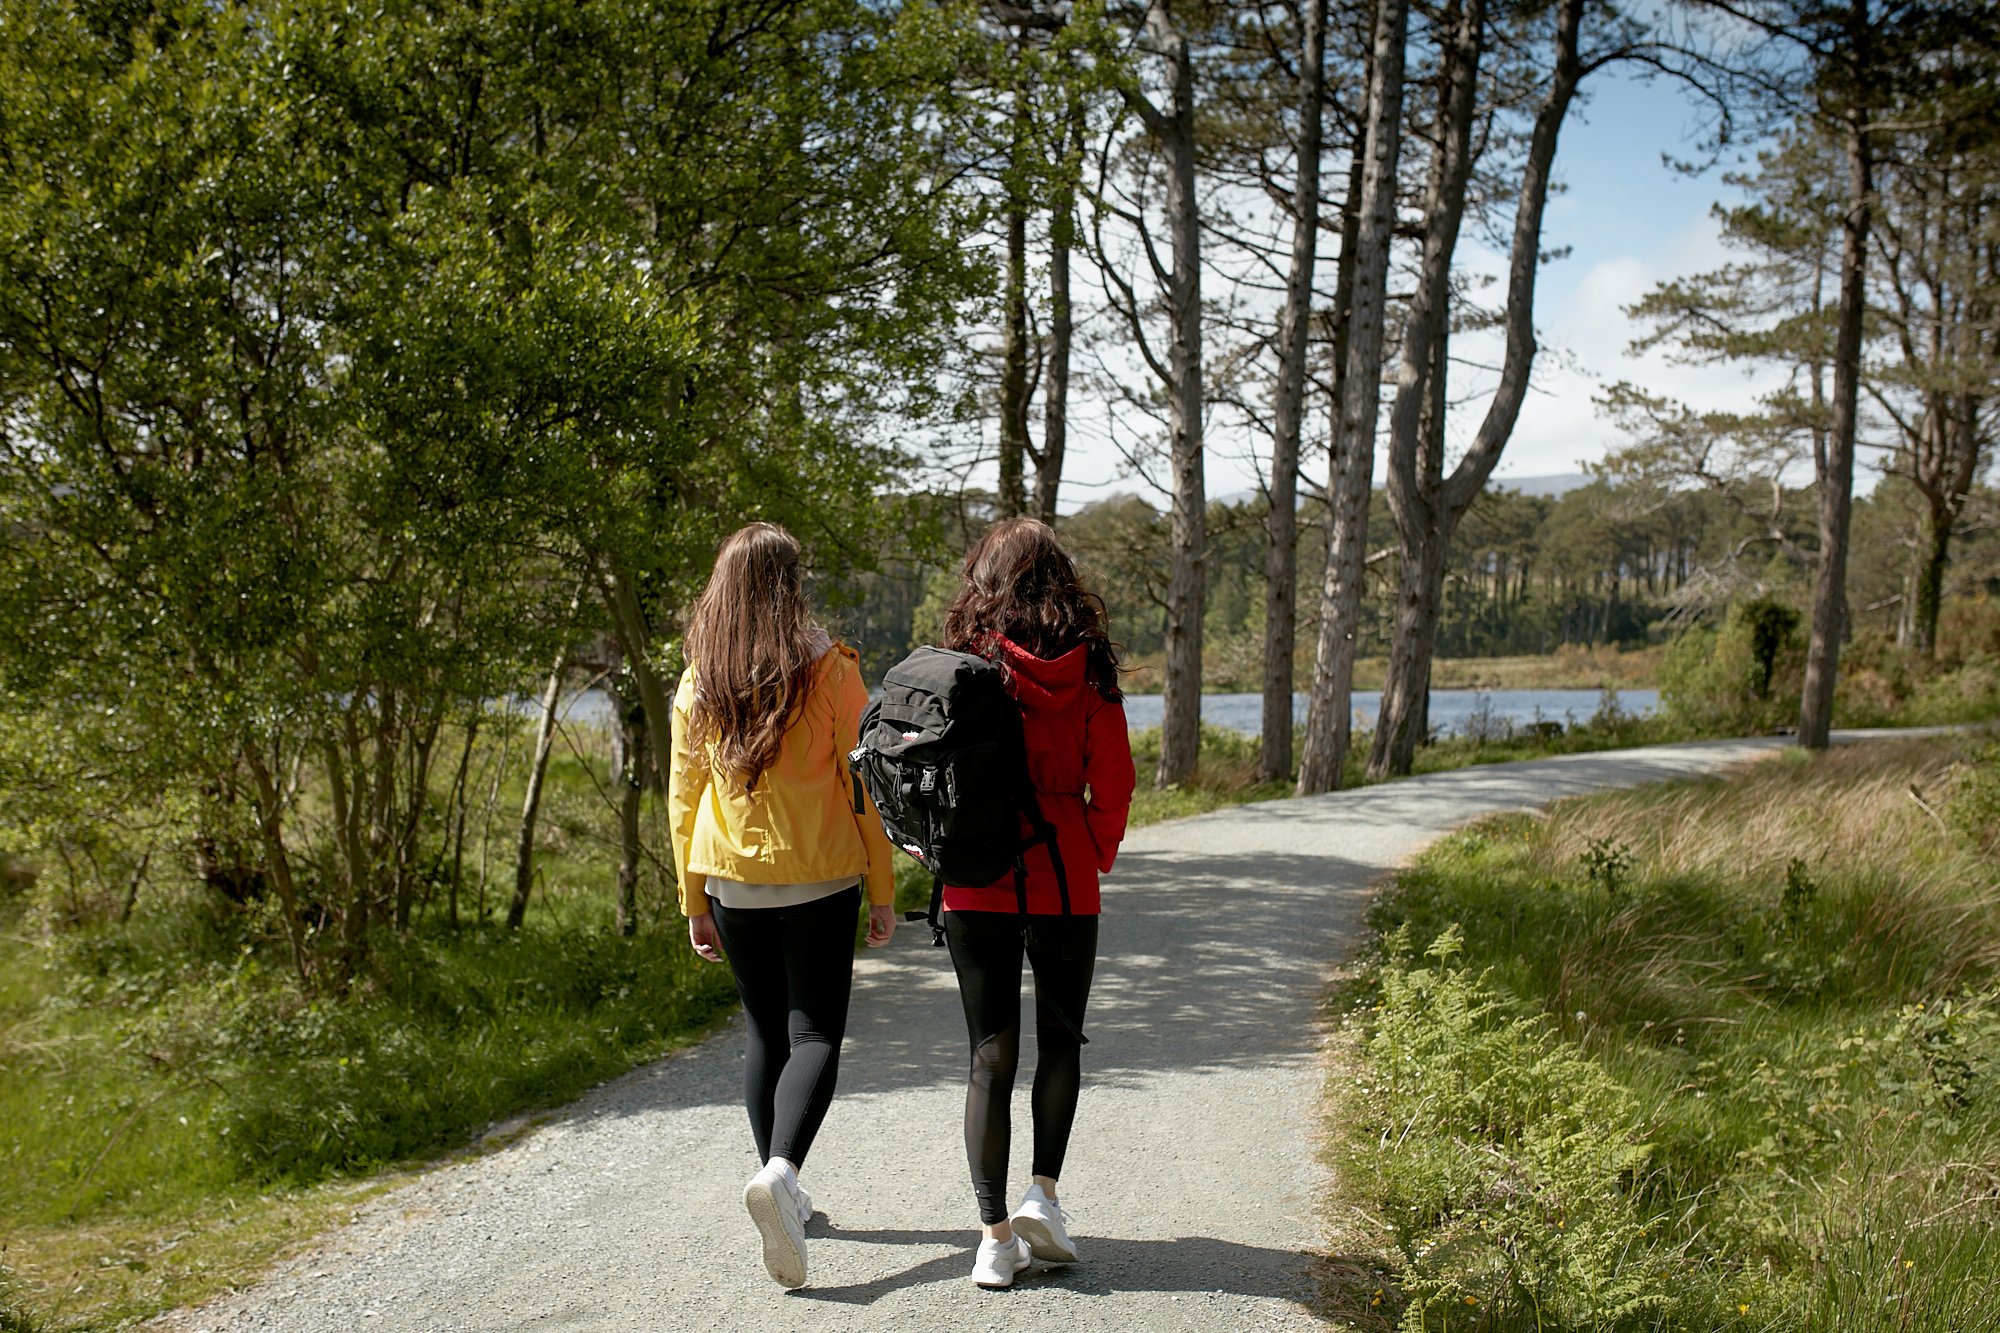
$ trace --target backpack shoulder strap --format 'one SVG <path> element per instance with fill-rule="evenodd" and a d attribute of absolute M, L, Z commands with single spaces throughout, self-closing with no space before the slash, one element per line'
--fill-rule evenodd
<path fill-rule="evenodd" d="M 1065 865 L 1060 850 L 1056 827 L 1041 812 L 1038 797 L 1023 768 L 1020 802 L 1034 829 L 1034 837 L 1023 846 L 1021 853 L 1016 859 L 1016 883 L 1020 912 L 1025 917 L 1027 913 L 1025 855 L 1037 844 L 1045 847 L 1057 881 L 1062 915 L 1066 917 L 1073 915 Z"/>

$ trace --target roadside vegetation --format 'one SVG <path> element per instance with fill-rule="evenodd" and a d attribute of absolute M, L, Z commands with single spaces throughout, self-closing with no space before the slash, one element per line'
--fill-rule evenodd
<path fill-rule="evenodd" d="M 1993 1328 L 2000 1302 L 2000 797 L 2000 745 L 1990 733 L 1786 753 L 1735 775 L 1568 801 L 1546 814 L 1495 818 L 1441 841 L 1398 878 L 1373 911 L 1374 954 L 1348 998 L 1357 1076 L 1336 1088 L 1329 1122 L 1352 1228 L 1373 1239 L 1385 1278 L 1343 1282 L 1334 1310 L 1363 1329 L 1928 1330 Z"/>
<path fill-rule="evenodd" d="M 237 903 L 200 881 L 151 881 L 126 914 L 123 880 L 97 880 L 85 855 L 29 880 L 20 869 L 0 897 L 0 1214 L 0 1328 L 91 1329 L 192 1301 L 250 1277 L 288 1247 L 342 1219 L 386 1168 L 475 1142 L 497 1124 L 570 1100 L 595 1084 L 697 1037 L 735 1005 L 728 972 L 691 955 L 663 868 L 649 861 L 639 881 L 637 931 L 628 938 L 614 927 L 617 810 L 607 801 L 603 737 L 582 729 L 549 763 L 533 894 L 520 929 L 505 928 L 522 779 L 502 768 L 508 746 L 498 717 L 470 767 L 497 781 L 485 831 L 474 811 L 459 924 L 446 918 L 446 884 L 418 898 L 408 932 L 382 935 L 345 995 L 306 994 L 288 971 L 278 905 L 261 895 Z M 113 829 L 85 850 L 103 864 L 121 864 Z"/>
<path fill-rule="evenodd" d="M 1695 629 L 1648 654 L 1576 649 L 1551 659 L 1550 671 L 1573 672 L 1584 681 L 1597 669 L 1598 703 L 1589 716 L 1538 719 L 1522 724 L 1479 706 L 1459 731 L 1438 736 L 1415 752 L 1413 774 L 1685 740 L 1787 732 L 1794 721 L 1806 647 L 1799 616 L 1781 603 L 1760 599 L 1737 605 L 1714 629 Z M 1897 649 L 1890 640 L 1868 636 L 1850 646 L 1836 698 L 1836 723 L 1844 727 L 1889 727 L 1974 723 L 2000 717 L 2000 604 L 1980 596 L 1955 602 L 1944 613 L 1939 654 L 1928 659 Z M 1134 824 L 1185 816 L 1229 805 L 1291 796 L 1292 785 L 1258 780 L 1258 740 L 1217 727 L 1203 726 L 1200 763 L 1191 780 L 1159 790 L 1143 786 L 1134 800 Z M 1643 662 L 1660 690 L 1659 709 L 1642 717 L 1629 710 L 1619 695 L 1620 666 Z M 1361 729 L 1347 757 L 1343 789 L 1370 781 L 1364 763 L 1372 736 Z M 1134 735 L 1135 760 L 1142 776 L 1158 763 L 1158 732 L 1146 731 Z M 1494 683 L 1477 688 L 1532 688 L 1514 659 L 1497 659 Z M 1479 680 L 1475 661 L 1448 664 L 1464 679 Z"/>
<path fill-rule="evenodd" d="M 0 889 L 0 1118 L 9 1140 L 0 1164 L 0 1313 L 50 1330 L 98 1327 L 195 1300 L 247 1278 L 289 1247 L 339 1220 L 383 1173 L 476 1143 L 491 1127 L 554 1105 L 702 1034 L 734 1005 L 726 970 L 701 966 L 684 946 L 668 871 L 656 852 L 639 859 L 631 936 L 619 931 L 616 877 L 622 835 L 608 730 L 558 726 L 538 818 L 531 892 L 520 929 L 506 928 L 533 719 L 494 712 L 483 719 L 459 777 L 441 765 L 430 781 L 436 807 L 463 814 L 429 826 L 407 932 L 381 932 L 345 993 L 303 991 L 288 969 L 281 905 L 256 881 L 189 875 L 174 852 L 147 857 L 178 817 L 169 809 L 98 811 L 90 818 L 10 826 L 15 851 Z M 1488 714 L 1417 752 L 1417 772 L 1763 729 L 1775 725 L 1803 649 L 1796 634 L 1778 634 L 1767 684 L 1751 616 L 1734 616 L 1712 635 L 1690 637 L 1662 654 L 1662 711 L 1634 718 L 1608 688 L 1591 718 L 1524 728 Z M 1851 715 L 1863 722 L 1954 721 L 2000 713 L 1990 660 L 1967 629 L 1932 669 L 1858 669 Z M 1192 781 L 1137 793 L 1134 825 L 1290 794 L 1290 785 L 1258 782 L 1256 739 L 1209 727 Z M 898 882 L 901 907 L 927 907 L 930 880 L 905 859 Z M 1158 732 L 1133 737 L 1140 772 L 1157 764 Z M 649 792 L 641 808 L 642 846 L 656 849 L 657 809 Z M 1364 744 L 1350 752 L 1347 785 L 1362 783 Z M 299 808 L 310 814 L 320 799 L 306 769 Z M 464 735 L 446 729 L 437 750 L 455 754 Z M 1960 616 L 1965 626 L 1991 634 L 1987 620 Z"/>

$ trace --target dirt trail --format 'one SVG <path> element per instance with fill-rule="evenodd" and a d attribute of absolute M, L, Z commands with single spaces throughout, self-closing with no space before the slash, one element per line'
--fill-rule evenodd
<path fill-rule="evenodd" d="M 1134 831 L 1107 883 L 1099 972 L 1086 1029 L 1085 1088 L 1062 1189 L 1084 1261 L 1068 1269 L 1035 1265 L 1010 1292 L 982 1292 L 968 1280 L 976 1220 L 960 1142 L 965 1037 L 948 960 L 920 926 L 861 958 L 838 1099 L 803 1174 L 822 1214 L 808 1226 L 810 1286 L 788 1294 L 767 1279 L 739 1194 L 756 1161 L 739 1104 L 740 1029 L 602 1087 L 500 1152 L 443 1167 L 389 1195 L 253 1288 L 159 1322 L 174 1330 L 622 1330 L 1048 1328 L 1083 1330 L 1312 1328 L 1309 1251 L 1323 1235 L 1324 1174 L 1314 1162 L 1322 1032 L 1315 1009 L 1332 968 L 1361 937 L 1361 914 L 1371 885 L 1436 835 L 1484 814 L 1541 805 L 1562 796 L 1720 769 L 1778 748 L 1777 739 L 1683 744 L 1462 770 L 1318 798 L 1245 806 Z M 1026 1076 L 1015 1106 L 1017 1174 L 1025 1175 Z"/>

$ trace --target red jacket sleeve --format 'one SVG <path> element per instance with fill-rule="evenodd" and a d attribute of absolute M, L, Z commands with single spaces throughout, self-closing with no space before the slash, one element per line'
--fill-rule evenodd
<path fill-rule="evenodd" d="M 1084 742 L 1084 778 L 1088 795 L 1085 805 L 1086 823 L 1097 851 L 1099 873 L 1110 872 L 1124 835 L 1136 781 L 1128 728 L 1122 703 L 1103 700 L 1093 692 L 1085 717 Z"/>

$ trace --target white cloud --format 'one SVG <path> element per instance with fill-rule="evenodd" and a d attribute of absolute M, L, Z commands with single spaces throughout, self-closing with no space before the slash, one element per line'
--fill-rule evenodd
<path fill-rule="evenodd" d="M 1538 302 L 1538 326 L 1543 335 L 1530 395 L 1499 471 L 1518 476 L 1575 470 L 1580 462 L 1597 460 L 1621 440 L 1614 425 L 1597 413 L 1593 400 L 1606 386 L 1623 379 L 1705 409 L 1748 408 L 1781 377 L 1769 368 L 1747 372 L 1741 366 L 1677 364 L 1658 348 L 1636 353 L 1630 344 L 1648 330 L 1624 311 L 1664 280 L 1719 268 L 1732 259 L 1715 219 L 1705 214 L 1644 253 L 1614 255 L 1596 260 L 1565 291 L 1554 272 L 1544 272 L 1547 296 Z M 1498 339 L 1490 339 L 1490 359 L 1498 356 Z"/>

